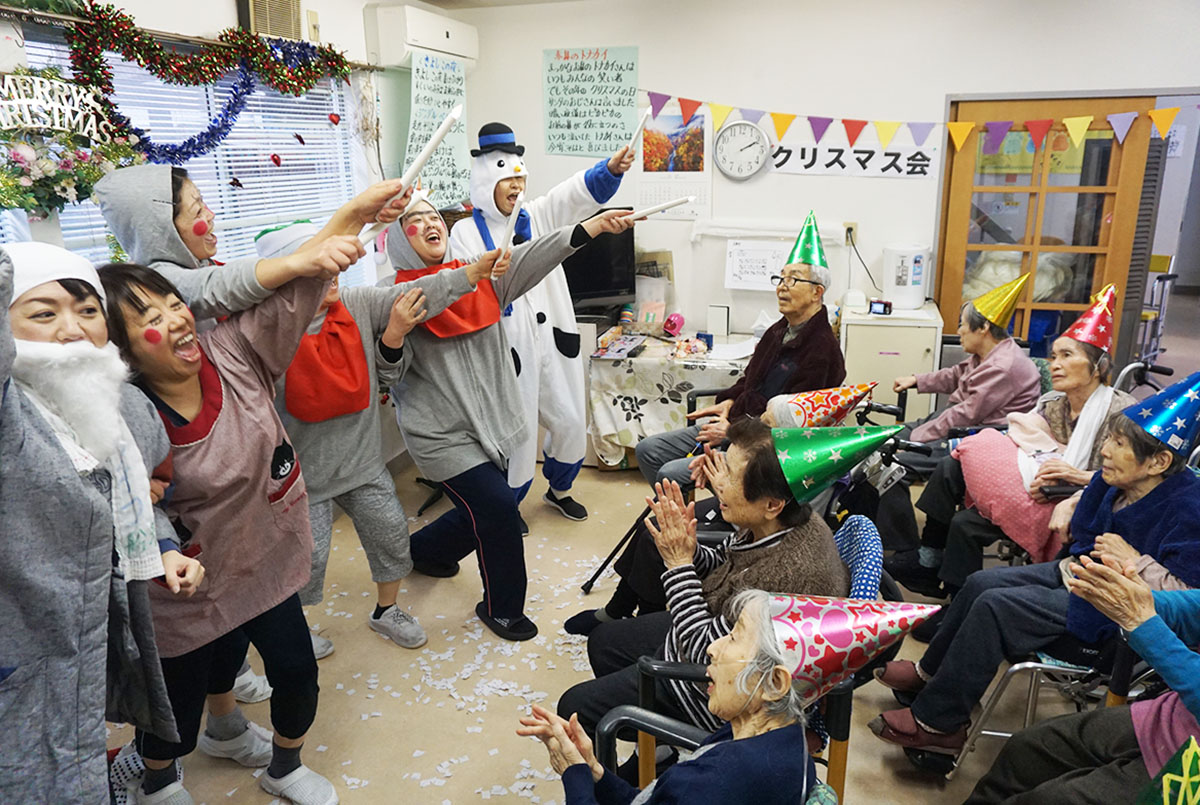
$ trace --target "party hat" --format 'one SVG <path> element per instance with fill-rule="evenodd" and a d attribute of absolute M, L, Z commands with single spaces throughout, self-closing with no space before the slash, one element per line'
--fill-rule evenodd
<path fill-rule="evenodd" d="M 1173 451 L 1182 456 L 1188 456 L 1200 432 L 1200 370 L 1158 393 L 1124 410 L 1126 416 Z"/>
<path fill-rule="evenodd" d="M 861 384 L 801 392 L 784 399 L 784 405 L 776 411 L 787 410 L 787 417 L 777 417 L 775 422 L 782 427 L 829 427 L 838 425 L 859 402 L 871 392 L 878 383 L 873 382 Z"/>
<path fill-rule="evenodd" d="M 1090 344 L 1111 355 L 1113 342 L 1113 319 L 1117 295 L 1115 284 L 1109 283 L 1094 296 L 1092 306 L 1079 317 L 1062 335 L 1083 343 Z"/>
<path fill-rule="evenodd" d="M 939 605 L 795 595 L 771 595 L 769 605 L 769 612 L 776 639 L 786 658 L 794 680 L 803 683 L 805 705 L 811 704 L 843 680 L 865 666 L 887 648 L 939 610 Z"/>
<path fill-rule="evenodd" d="M 799 234 L 787 261 L 788 265 L 801 263 L 829 268 L 823 249 L 814 212 L 810 210 L 802 230 Z"/>
<path fill-rule="evenodd" d="M 840 477 L 884 442 L 902 429 L 901 425 L 884 426 L 833 427 L 819 428 L 774 428 L 772 434 L 779 463 L 796 500 L 802 503 L 812 499 L 834 480 Z"/>
<path fill-rule="evenodd" d="M 1031 275 L 1027 273 L 1012 281 L 989 291 L 974 299 L 972 303 L 977 311 L 989 322 L 1001 328 L 1007 328 L 1025 284 Z"/>

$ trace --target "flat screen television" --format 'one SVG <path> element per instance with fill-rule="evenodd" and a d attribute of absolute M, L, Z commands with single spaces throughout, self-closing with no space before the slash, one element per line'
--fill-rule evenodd
<path fill-rule="evenodd" d="M 634 230 L 630 229 L 618 234 L 601 234 L 562 262 L 575 310 L 633 303 L 636 299 L 634 241 Z"/>

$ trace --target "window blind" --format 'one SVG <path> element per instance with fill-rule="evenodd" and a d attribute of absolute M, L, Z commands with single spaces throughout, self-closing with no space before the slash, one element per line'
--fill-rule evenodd
<path fill-rule="evenodd" d="M 216 215 L 220 261 L 254 255 L 254 236 L 264 228 L 306 217 L 323 224 L 336 208 L 354 195 L 351 161 L 352 137 L 349 124 L 333 125 L 330 113 L 347 119 L 345 86 L 325 78 L 302 97 L 282 95 L 259 82 L 229 135 L 216 150 L 183 165 Z M 167 84 L 115 53 L 105 53 L 113 73 L 115 101 L 122 112 L 159 143 L 178 143 L 205 129 L 228 100 L 234 82 L 232 73 L 211 86 L 195 87 Z M 99 264 L 108 260 L 107 229 L 96 205 L 90 201 L 67 205 L 59 215 L 65 246 Z M 25 53 L 31 69 L 54 65 L 70 76 L 70 61 L 66 44 L 55 30 L 28 27 Z M 271 162 L 271 154 L 280 156 L 279 167 Z M 230 184 L 236 177 L 242 187 Z"/>

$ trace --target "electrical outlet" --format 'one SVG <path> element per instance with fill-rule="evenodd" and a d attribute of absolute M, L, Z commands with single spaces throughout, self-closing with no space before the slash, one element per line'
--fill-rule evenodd
<path fill-rule="evenodd" d="M 857 222 L 845 222 L 843 223 L 845 234 L 844 241 L 844 245 L 851 246 L 857 242 L 859 236 L 858 231 L 858 226 Z"/>

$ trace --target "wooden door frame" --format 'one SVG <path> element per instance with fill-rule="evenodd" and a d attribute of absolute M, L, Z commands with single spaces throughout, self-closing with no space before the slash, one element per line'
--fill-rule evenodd
<path fill-rule="evenodd" d="M 1160 97 L 1176 95 L 1200 95 L 1200 86 L 1185 87 L 1131 88 L 1112 90 L 1043 91 L 1019 92 L 955 93 L 946 94 L 942 120 L 953 121 L 952 112 L 956 104 L 963 102 L 1006 102 L 1102 99 L 1129 97 Z M 943 154 L 948 155 L 943 162 L 943 171 L 938 188 L 931 253 L 934 257 L 930 289 L 932 298 L 940 306 L 943 275 L 941 262 L 943 245 L 945 241 L 947 224 L 945 212 L 946 199 L 949 192 L 953 161 L 959 154 L 950 141 L 949 132 L 943 125 L 941 145 Z M 953 332 L 958 323 L 947 320 L 945 332 Z M 978 132 L 972 132 L 972 137 L 978 136 Z"/>

